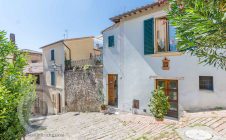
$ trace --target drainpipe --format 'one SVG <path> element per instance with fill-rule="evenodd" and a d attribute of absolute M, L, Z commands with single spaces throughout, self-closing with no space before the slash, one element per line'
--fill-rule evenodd
<path fill-rule="evenodd" d="M 63 85 L 64 89 L 63 87 L 64 92 L 63 90 L 64 96 L 64 101 L 61 102 L 64 102 L 64 113 L 66 110 L 66 106 L 67 104 L 66 99 L 67 95 L 65 91 L 66 91 L 65 82 L 65 74 L 63 74 L 63 78 L 64 80 L 63 84 L 65 85 Z M 71 49 L 66 45 L 64 41 L 63 42 L 64 46 L 69 50 L 69 57 L 70 61 L 69 65 L 70 69 L 72 68 L 71 63 L 71 59 L 72 61 L 71 56 Z"/>
<path fill-rule="evenodd" d="M 63 42 L 64 46 L 69 50 L 69 57 L 70 63 L 69 64 L 71 70 L 71 49 L 66 45 L 64 41 Z"/>

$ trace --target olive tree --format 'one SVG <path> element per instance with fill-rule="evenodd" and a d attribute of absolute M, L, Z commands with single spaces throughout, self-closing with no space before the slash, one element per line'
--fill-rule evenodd
<path fill-rule="evenodd" d="M 212 65 L 226 70 L 226 12 L 225 14 L 226 8 L 226 0 L 169 0 L 170 6 L 168 13 L 168 17 L 172 25 L 176 27 L 177 31 L 176 30 L 176 35 L 178 43 L 177 45 L 177 49 L 182 52 L 188 52 L 196 56 L 200 59 L 200 63 Z"/>

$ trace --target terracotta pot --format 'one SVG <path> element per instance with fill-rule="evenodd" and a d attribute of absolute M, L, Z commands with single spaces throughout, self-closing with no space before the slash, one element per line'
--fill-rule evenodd
<path fill-rule="evenodd" d="M 106 114 L 107 112 L 107 110 L 104 110 L 100 109 L 100 112 Z"/>
<path fill-rule="evenodd" d="M 164 118 L 155 118 L 156 121 L 162 121 L 160 122 L 164 121 Z"/>

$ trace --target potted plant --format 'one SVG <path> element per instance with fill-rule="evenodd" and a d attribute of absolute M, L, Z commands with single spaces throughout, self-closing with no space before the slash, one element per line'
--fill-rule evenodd
<path fill-rule="evenodd" d="M 170 107 L 170 105 L 168 101 L 168 97 L 167 97 L 162 89 L 163 88 L 159 88 L 157 89 L 152 92 L 152 96 L 150 100 L 150 104 L 149 105 L 150 111 L 153 115 L 157 121 L 163 121 L 165 116 L 167 113 Z"/>
<path fill-rule="evenodd" d="M 103 104 L 102 104 L 100 108 L 100 112 L 105 113 L 107 113 L 107 105 Z"/>

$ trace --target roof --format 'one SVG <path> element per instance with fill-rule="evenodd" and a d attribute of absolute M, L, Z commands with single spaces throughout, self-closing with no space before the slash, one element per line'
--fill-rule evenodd
<path fill-rule="evenodd" d="M 162 3 L 163 5 L 166 1 L 167 3 L 167 0 L 162 0 L 159 2 L 157 2 L 149 4 L 146 5 L 132 10 L 121 14 L 113 17 L 109 19 L 115 23 L 121 22 L 120 21 L 122 18 L 130 16 L 134 14 L 140 13 L 149 9 L 149 8 L 153 8 L 153 7 L 158 5 L 159 7 Z"/>
<path fill-rule="evenodd" d="M 86 36 L 88 37 L 74 38 L 68 39 L 64 39 L 51 43 L 40 48 L 41 49 L 42 49 L 49 46 L 62 42 L 69 41 L 78 40 L 90 38 L 94 38 L 94 36 Z"/>
<path fill-rule="evenodd" d="M 28 49 L 22 49 L 21 51 L 25 52 L 38 54 L 43 54 L 40 52 Z"/>
<path fill-rule="evenodd" d="M 24 73 L 35 74 L 43 73 L 43 64 L 41 63 L 32 63 L 28 65 L 24 68 Z"/>
<path fill-rule="evenodd" d="M 95 39 L 102 40 L 103 40 L 103 35 L 102 34 L 100 35 L 95 37 Z"/>
<path fill-rule="evenodd" d="M 117 23 L 114 24 L 109 27 L 108 27 L 100 32 L 102 33 L 102 34 L 106 31 L 113 28 Z"/>

